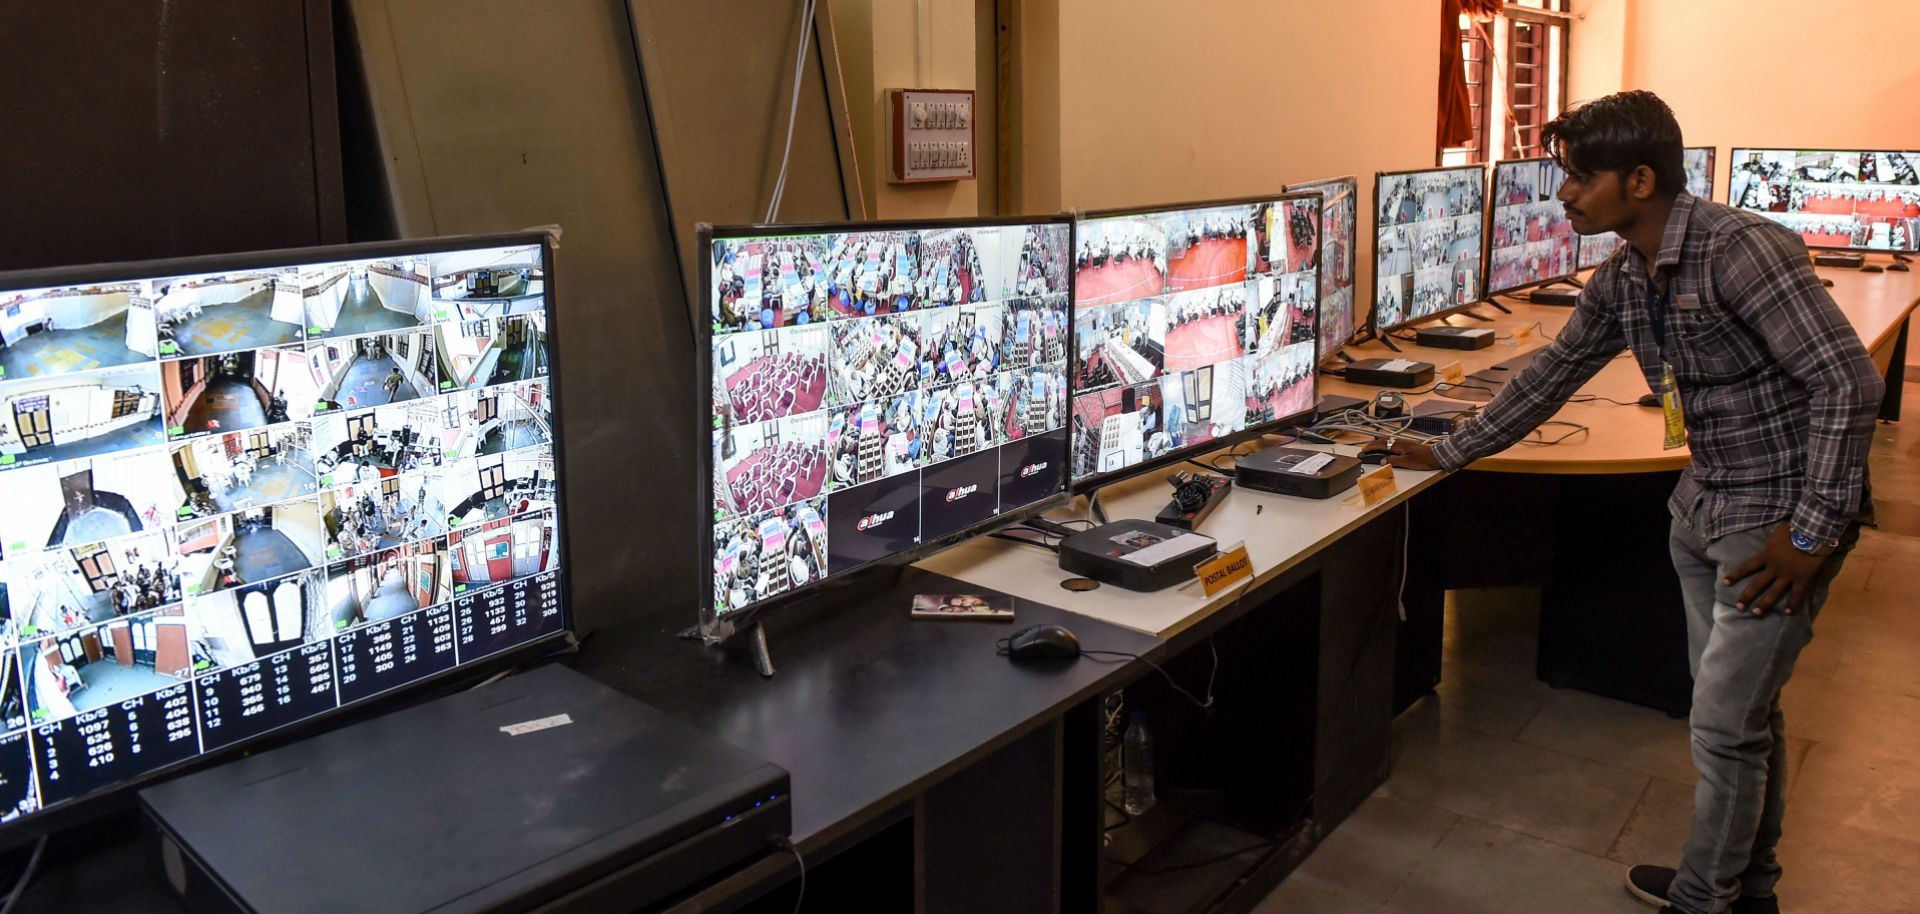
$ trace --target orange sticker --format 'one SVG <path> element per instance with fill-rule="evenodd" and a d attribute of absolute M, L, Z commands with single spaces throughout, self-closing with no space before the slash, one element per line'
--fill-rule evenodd
<path fill-rule="evenodd" d="M 1447 364 L 1439 369 L 1439 375 L 1442 383 L 1449 385 L 1460 385 L 1464 383 L 1465 377 L 1464 371 L 1459 362 L 1455 361 Z"/>
<path fill-rule="evenodd" d="M 1396 479 L 1391 464 L 1382 464 L 1381 466 L 1362 475 L 1357 482 L 1366 507 L 1372 507 L 1391 497 L 1397 490 Z"/>
<path fill-rule="evenodd" d="M 1210 597 L 1251 578 L 1253 569 L 1245 544 L 1240 542 L 1234 546 L 1195 566 L 1195 573 L 1201 581 L 1206 595 Z"/>

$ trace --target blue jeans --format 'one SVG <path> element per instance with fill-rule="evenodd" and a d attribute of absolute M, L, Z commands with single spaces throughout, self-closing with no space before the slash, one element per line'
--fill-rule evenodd
<path fill-rule="evenodd" d="M 1769 897 L 1782 873 L 1775 854 L 1784 816 L 1788 751 L 1779 696 L 1801 651 L 1812 637 L 1814 621 L 1846 556 L 1858 538 L 1857 526 L 1850 529 L 1815 581 L 1804 609 L 1788 615 L 1778 605 L 1759 617 L 1733 606 L 1750 582 L 1721 583 L 1727 574 L 1763 549 L 1774 525 L 1750 528 L 1708 542 L 1681 520 L 1672 522 L 1669 548 L 1681 584 L 1688 624 L 1689 656 L 1694 685 L 1690 722 L 1692 757 L 1699 775 L 1691 831 L 1668 903 L 1687 914 L 1718 914 L 1739 897 Z"/>

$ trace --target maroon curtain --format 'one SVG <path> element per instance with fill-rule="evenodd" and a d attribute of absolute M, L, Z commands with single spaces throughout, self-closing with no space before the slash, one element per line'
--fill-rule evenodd
<path fill-rule="evenodd" d="M 1472 107 L 1464 72 L 1464 60 L 1459 21 L 1463 14 L 1477 20 L 1486 21 L 1499 16 L 1502 0 L 1440 0 L 1440 67 L 1438 93 L 1437 148 L 1458 147 L 1471 142 L 1473 137 Z"/>

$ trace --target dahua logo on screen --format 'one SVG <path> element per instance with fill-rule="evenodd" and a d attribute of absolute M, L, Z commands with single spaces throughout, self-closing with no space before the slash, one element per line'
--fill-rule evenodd
<path fill-rule="evenodd" d="M 1049 466 L 1049 462 L 1039 462 L 1041 463 L 1025 465 L 1021 468 L 1019 474 L 1021 478 L 1025 478 L 1030 477 L 1046 470 Z"/>
<path fill-rule="evenodd" d="M 969 485 L 948 490 L 946 494 L 945 500 L 950 503 L 959 501 L 977 492 L 979 486 L 975 485 Z"/>
<path fill-rule="evenodd" d="M 857 530 L 863 532 L 869 531 L 890 520 L 895 516 L 893 511 L 882 512 L 865 516 L 858 522 Z"/>

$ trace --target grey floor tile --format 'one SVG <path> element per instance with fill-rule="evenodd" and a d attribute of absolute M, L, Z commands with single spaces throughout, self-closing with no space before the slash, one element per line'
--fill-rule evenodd
<path fill-rule="evenodd" d="M 1920 699 L 1842 680 L 1794 677 L 1783 692 L 1782 704 L 1786 717 L 1786 731 L 1789 735 L 1821 743 L 1853 743 L 1904 753 L 1911 757 L 1920 756 Z"/>
<path fill-rule="evenodd" d="M 1384 904 L 1436 847 L 1460 817 L 1454 813 L 1376 792 L 1323 842 L 1294 875 L 1312 877 L 1320 886 L 1337 890 L 1341 897 L 1375 905 Z"/>
<path fill-rule="evenodd" d="M 1821 743 L 1810 750 L 1795 779 L 1789 798 L 1788 827 L 1801 815 L 1897 838 L 1920 840 L 1920 772 L 1912 764 L 1912 755 L 1857 743 Z M 1920 856 L 1913 861 L 1920 867 Z"/>
<path fill-rule="evenodd" d="M 1253 909 L 1254 914 L 1359 914 L 1383 911 L 1381 903 L 1355 897 L 1339 886 L 1311 875 L 1297 871 Z"/>
<path fill-rule="evenodd" d="M 1629 820 L 1605 855 L 1615 862 L 1627 865 L 1650 863 L 1669 866 L 1677 864 L 1690 828 L 1693 804 L 1694 781 L 1678 782 L 1656 777 L 1652 779 Z"/>
<path fill-rule="evenodd" d="M 1540 712 L 1517 737 L 1519 742 L 1670 780 L 1687 781 L 1695 775 L 1688 740 L 1688 722 L 1671 718 L 1663 712 L 1570 689 L 1552 691 Z"/>
<path fill-rule="evenodd" d="M 1552 690 L 1544 683 L 1530 677 L 1518 681 L 1508 673 L 1463 663 L 1454 663 L 1443 667 L 1443 680 L 1429 699 L 1438 705 L 1441 719 L 1444 723 L 1506 738 L 1516 737 L 1545 705 Z"/>
<path fill-rule="evenodd" d="M 1920 842 L 1911 835 L 1899 837 L 1796 814 L 1791 805 L 1779 853 L 1785 875 L 1777 890 L 1783 910 L 1800 914 L 1913 914 L 1920 906 Z"/>
<path fill-rule="evenodd" d="M 1384 910 L 1401 914 L 1643 914 L 1648 911 L 1623 890 L 1623 868 L 1614 862 L 1467 818 L 1450 831 L 1437 849 L 1391 900 Z"/>
<path fill-rule="evenodd" d="M 1442 724 L 1435 708 L 1415 708 L 1403 717 L 1396 731 L 1394 773 L 1384 790 L 1393 797 L 1458 813 L 1596 855 L 1603 855 L 1629 817 L 1647 782 L 1646 775 Z"/>

